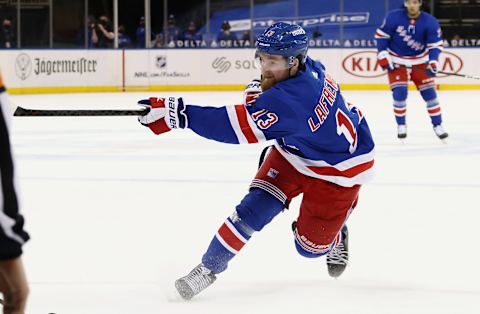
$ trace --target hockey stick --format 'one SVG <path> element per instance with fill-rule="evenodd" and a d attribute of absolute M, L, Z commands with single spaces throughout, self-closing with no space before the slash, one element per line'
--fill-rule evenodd
<path fill-rule="evenodd" d="M 438 71 L 438 73 L 443 74 L 450 76 L 456 76 L 465 78 L 470 79 L 480 80 L 480 76 L 475 76 L 464 74 L 449 72 L 442 71 Z"/>
<path fill-rule="evenodd" d="M 471 79 L 480 80 L 480 76 L 476 76 L 458 73 L 441 71 L 436 72 L 439 74 L 444 74 L 450 76 L 455 76 L 462 77 L 467 79 Z M 427 69 L 416 68 L 414 67 L 396 64 L 395 67 L 403 67 L 409 69 L 413 71 L 427 71 Z"/>
<path fill-rule="evenodd" d="M 16 116 L 80 116 L 142 116 L 147 114 L 150 110 L 149 108 L 138 110 L 81 110 L 48 110 L 28 109 L 18 106 L 15 111 L 13 115 Z"/>

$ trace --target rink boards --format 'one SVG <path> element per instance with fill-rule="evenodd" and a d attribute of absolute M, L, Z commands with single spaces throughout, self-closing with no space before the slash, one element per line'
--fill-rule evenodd
<path fill-rule="evenodd" d="M 0 65 L 11 94 L 78 92 L 126 91 L 183 91 L 240 90 L 250 80 L 259 76 L 259 70 L 254 61 L 254 49 L 174 49 L 128 50 L 56 50 L 0 50 Z M 314 59 L 321 60 L 333 77 L 341 83 L 343 89 L 388 89 L 386 73 L 376 63 L 376 49 L 310 49 L 309 54 Z M 440 71 L 478 75 L 475 70 L 480 68 L 479 54 L 480 48 L 453 48 L 444 50 L 440 59 Z M 437 82 L 439 89 L 480 89 L 480 81 L 452 76 L 439 75 Z"/>

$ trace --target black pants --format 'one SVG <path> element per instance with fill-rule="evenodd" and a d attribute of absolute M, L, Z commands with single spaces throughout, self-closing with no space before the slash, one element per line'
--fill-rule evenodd
<path fill-rule="evenodd" d="M 10 111 L 6 102 L 6 96 L 5 89 L 0 86 L 0 180 L 0 259 L 10 259 L 22 255 L 22 245 L 29 239 L 29 235 L 23 230 L 24 222 L 24 217 L 20 215 L 17 197 L 14 184 L 14 171 L 13 158 L 10 145 L 8 125 L 6 119 L 10 118 L 5 116 Z"/>

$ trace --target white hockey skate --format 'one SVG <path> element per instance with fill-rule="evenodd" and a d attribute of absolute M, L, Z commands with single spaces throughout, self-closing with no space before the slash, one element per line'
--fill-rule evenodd
<path fill-rule="evenodd" d="M 399 124 L 397 127 L 397 135 L 398 139 L 402 140 L 406 138 L 407 136 L 407 128 L 405 124 Z"/>
<path fill-rule="evenodd" d="M 343 273 L 346 268 L 348 264 L 349 255 L 348 250 L 348 229 L 345 224 L 342 229 L 342 241 L 333 249 L 326 255 L 326 258 L 329 275 L 334 278 L 339 277 Z"/>
<path fill-rule="evenodd" d="M 187 275 L 175 281 L 175 285 L 176 289 L 180 295 L 184 300 L 189 300 L 212 284 L 216 279 L 216 277 L 214 273 L 203 265 L 204 264 L 199 264 Z"/>
<path fill-rule="evenodd" d="M 446 142 L 446 138 L 448 137 L 448 133 L 444 130 L 441 124 L 433 127 L 434 131 L 438 138 L 444 142 Z"/>

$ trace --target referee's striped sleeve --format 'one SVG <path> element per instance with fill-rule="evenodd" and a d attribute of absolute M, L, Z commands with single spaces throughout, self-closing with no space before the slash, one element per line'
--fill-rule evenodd
<path fill-rule="evenodd" d="M 0 260 L 15 258 L 22 254 L 22 245 L 29 239 L 29 235 L 24 231 L 24 218 L 20 213 L 15 184 L 14 161 L 10 144 L 9 131 L 10 116 L 9 101 L 7 94 L 0 75 Z"/>

